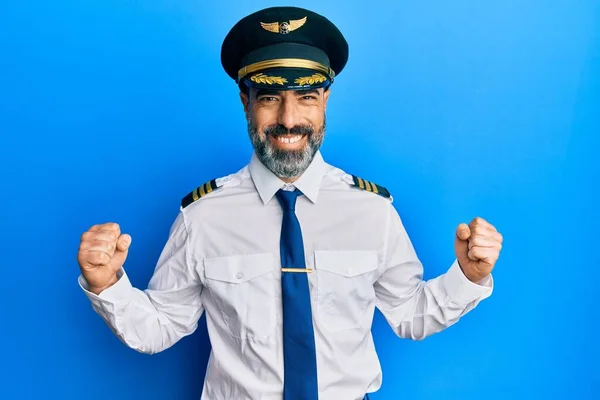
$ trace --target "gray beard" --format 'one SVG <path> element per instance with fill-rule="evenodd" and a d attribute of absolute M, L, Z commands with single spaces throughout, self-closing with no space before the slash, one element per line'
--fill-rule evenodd
<path fill-rule="evenodd" d="M 320 130 L 316 132 L 306 133 L 308 142 L 303 148 L 296 150 L 282 150 L 273 146 L 267 134 L 263 139 L 258 133 L 256 126 L 249 119 L 248 124 L 248 133 L 255 152 L 259 160 L 274 174 L 281 178 L 293 178 L 302 175 L 311 163 L 315 155 L 321 146 L 325 135 L 325 128 L 326 124 L 324 119 L 323 125 Z M 295 133 L 296 128 L 292 128 L 291 133 Z"/>

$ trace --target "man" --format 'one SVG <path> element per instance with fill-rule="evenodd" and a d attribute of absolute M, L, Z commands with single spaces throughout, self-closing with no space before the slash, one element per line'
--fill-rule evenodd
<path fill-rule="evenodd" d="M 231 29 L 222 46 L 222 67 L 238 83 L 254 153 L 249 164 L 236 173 L 209 181 L 186 195 L 146 291 L 132 287 L 123 267 L 132 238 L 113 223 L 95 225 L 82 235 L 78 258 L 82 273 L 78 279 L 95 310 L 125 344 L 145 354 L 165 350 L 194 331 L 204 310 L 212 348 L 201 398 L 211 400 L 248 399 L 323 400 L 360 399 L 382 386 L 381 371 L 370 330 L 375 306 L 380 309 L 397 336 L 420 340 L 451 325 L 492 293 L 491 271 L 499 255 L 502 237 L 491 224 L 480 218 L 457 227 L 455 245 L 456 259 L 444 275 L 423 282 L 423 269 L 386 188 L 347 173 L 325 162 L 319 150 L 325 133 L 325 112 L 333 81 L 347 63 L 348 45 L 339 30 L 327 19 L 309 10 L 287 7 L 263 9 L 242 19 Z"/>

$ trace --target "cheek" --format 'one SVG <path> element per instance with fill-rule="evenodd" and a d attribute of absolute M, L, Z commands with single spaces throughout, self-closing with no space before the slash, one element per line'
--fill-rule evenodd
<path fill-rule="evenodd" d="M 251 119 L 251 121 L 257 128 L 262 135 L 263 129 L 269 126 L 273 125 L 277 123 L 277 114 L 271 110 L 268 110 L 264 108 L 254 108 L 249 115 Z"/>
<path fill-rule="evenodd" d="M 324 111 L 325 111 L 323 107 L 316 107 L 312 110 L 311 110 L 310 114 L 307 119 L 316 130 L 320 129 L 323 125 L 324 121 Z"/>
<path fill-rule="evenodd" d="M 274 124 L 273 122 L 269 123 L 269 119 L 258 117 L 255 115 L 251 115 L 250 118 L 250 122 L 252 125 L 256 130 L 259 137 L 264 140 L 266 137 L 264 133 L 265 129 L 266 128 Z"/>

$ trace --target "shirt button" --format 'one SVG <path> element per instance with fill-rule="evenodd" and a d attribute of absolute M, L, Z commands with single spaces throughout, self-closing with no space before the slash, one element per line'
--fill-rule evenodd
<path fill-rule="evenodd" d="M 238 279 L 242 279 L 243 277 L 243 273 L 239 272 L 236 274 L 236 278 Z"/>
<path fill-rule="evenodd" d="M 346 271 L 349 275 L 352 271 L 352 268 L 348 267 L 346 270 Z"/>

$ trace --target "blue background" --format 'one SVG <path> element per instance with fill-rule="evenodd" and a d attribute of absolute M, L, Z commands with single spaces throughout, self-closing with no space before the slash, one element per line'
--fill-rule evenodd
<path fill-rule="evenodd" d="M 593 203 L 600 177 L 596 160 L 600 129 L 600 2 L 591 0 L 501 1 L 347 1 L 297 1 L 329 17 L 345 34 L 350 44 L 350 62 L 334 85 L 328 109 L 328 134 L 322 151 L 329 162 L 389 188 L 430 279 L 445 271 L 454 258 L 453 239 L 456 226 L 479 215 L 492 222 L 506 238 L 495 272 L 495 294 L 451 328 L 418 343 L 396 338 L 379 313 L 372 326 L 384 373 L 383 387 L 372 399 L 588 399 L 600 397 L 598 282 L 598 212 Z M 149 357 L 124 347 L 93 311 L 77 284 L 76 254 L 80 235 L 92 224 L 115 220 L 134 238 L 127 271 L 135 286 L 145 288 L 184 194 L 207 180 L 239 170 L 249 159 L 251 149 L 236 86 L 220 68 L 220 43 L 231 26 L 244 15 L 275 3 L 264 1 L 64 1 L 5 1 L 0 8 L 0 233 L 2 285 L 0 398 L 7 399 L 199 399 L 209 350 L 204 318 L 198 331 L 163 353 Z"/>

